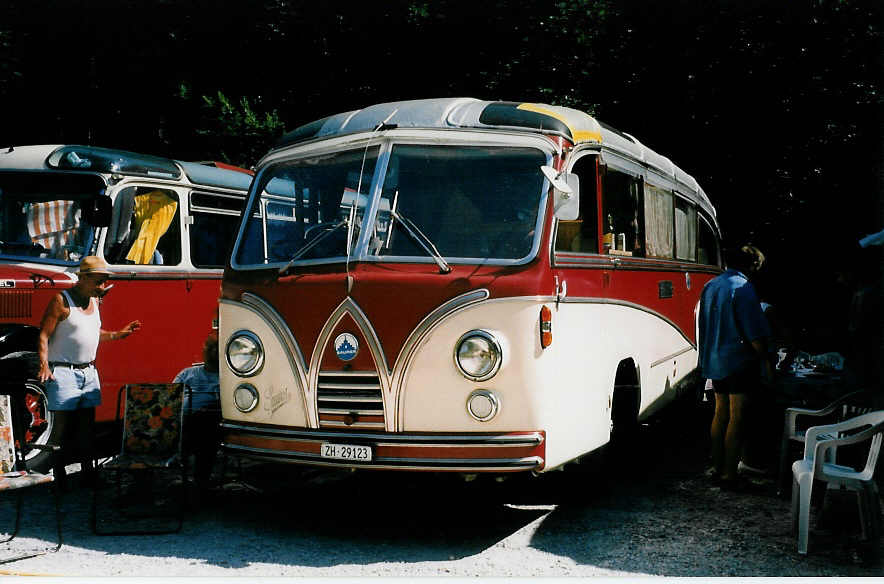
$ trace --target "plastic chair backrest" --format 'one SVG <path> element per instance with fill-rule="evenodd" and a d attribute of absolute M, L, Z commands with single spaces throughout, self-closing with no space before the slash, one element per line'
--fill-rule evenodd
<path fill-rule="evenodd" d="M 9 395 L 0 395 L 0 472 L 5 473 L 10 472 L 16 469 L 16 460 L 12 418 L 11 417 L 11 399 Z"/>
<path fill-rule="evenodd" d="M 884 420 L 884 410 L 863 414 L 837 423 L 812 427 L 807 430 L 805 442 L 804 454 L 804 458 L 808 460 L 813 460 L 817 441 L 819 440 L 820 434 L 827 435 L 831 435 L 840 437 L 845 435 L 845 432 L 869 426 L 874 426 Z"/>
<path fill-rule="evenodd" d="M 182 434 L 184 385 L 180 383 L 168 384 L 130 384 L 125 387 L 126 398 L 121 453 L 124 454 L 170 458 L 180 453 Z"/>

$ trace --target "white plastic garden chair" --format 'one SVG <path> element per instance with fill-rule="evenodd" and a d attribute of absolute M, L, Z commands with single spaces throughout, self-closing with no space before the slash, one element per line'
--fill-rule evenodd
<path fill-rule="evenodd" d="M 884 429 L 884 410 L 861 415 L 839 423 L 812 427 L 807 430 L 803 458 L 794 462 L 792 466 L 793 481 L 792 490 L 792 519 L 793 529 L 798 528 L 798 552 L 805 555 L 808 550 L 808 538 L 811 495 L 814 481 L 822 481 L 857 493 L 862 533 L 864 540 L 881 533 L 879 495 L 874 479 L 874 471 L 879 457 Z M 845 445 L 858 443 L 869 440 L 869 449 L 864 467 L 860 470 L 835 463 L 837 448 Z"/>
<path fill-rule="evenodd" d="M 780 493 L 784 493 L 788 487 L 788 473 L 790 461 L 794 455 L 790 455 L 792 449 L 799 445 L 803 448 L 806 430 L 798 424 L 799 417 L 806 417 L 817 418 L 834 415 L 833 423 L 842 421 L 859 414 L 866 413 L 871 410 L 856 411 L 868 397 L 866 391 L 860 390 L 845 394 L 821 409 L 810 409 L 798 407 L 792 407 L 786 408 L 784 426 L 781 441 L 777 488 Z M 801 426 L 808 426 L 807 421 Z"/>

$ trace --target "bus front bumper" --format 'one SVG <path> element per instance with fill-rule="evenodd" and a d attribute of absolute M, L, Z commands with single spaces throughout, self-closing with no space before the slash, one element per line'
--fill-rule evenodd
<path fill-rule="evenodd" d="M 545 445 L 545 431 L 490 433 L 396 433 L 363 431 L 359 432 L 293 429 L 270 426 L 255 426 L 225 421 L 222 425 L 222 449 L 229 454 L 282 462 L 343 468 L 466 472 L 470 473 L 493 472 L 541 471 L 544 465 Z M 330 452 L 355 456 L 350 459 L 328 457 Z"/>

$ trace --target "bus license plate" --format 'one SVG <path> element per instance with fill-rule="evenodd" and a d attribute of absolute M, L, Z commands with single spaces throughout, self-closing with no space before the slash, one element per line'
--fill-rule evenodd
<path fill-rule="evenodd" d="M 372 460 L 372 452 L 370 446 L 340 444 L 328 443 L 322 443 L 321 448 L 321 457 L 342 460 L 366 462 Z"/>

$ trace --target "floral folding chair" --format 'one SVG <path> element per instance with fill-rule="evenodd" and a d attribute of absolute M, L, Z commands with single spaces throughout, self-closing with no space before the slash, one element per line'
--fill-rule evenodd
<path fill-rule="evenodd" d="M 12 395 L 0 395 L 0 493 L 16 493 L 16 512 L 13 529 L 10 535 L 0 542 L 9 546 L 18 533 L 21 523 L 23 492 L 28 488 L 46 484 L 52 489 L 54 501 L 56 520 L 57 544 L 52 547 L 15 553 L 9 557 L 0 559 L 0 564 L 20 560 L 58 551 L 62 544 L 62 531 L 60 513 L 59 491 L 53 481 L 53 476 L 28 470 L 22 457 L 21 443 L 16 441 L 12 416 Z M 58 447 L 46 445 L 31 445 L 32 447 L 41 448 L 56 452 Z"/>
<path fill-rule="evenodd" d="M 187 474 L 186 458 L 182 452 L 185 385 L 180 383 L 163 384 L 128 384 L 120 390 L 117 409 L 118 422 L 122 422 L 122 436 L 120 453 L 97 467 L 98 473 L 93 498 L 91 522 L 93 531 L 99 535 L 125 535 L 171 533 L 181 531 L 186 498 Z M 106 522 L 101 520 L 105 515 L 104 511 L 110 511 L 111 518 Z M 181 482 L 176 485 L 173 476 Z"/>

